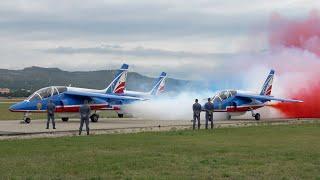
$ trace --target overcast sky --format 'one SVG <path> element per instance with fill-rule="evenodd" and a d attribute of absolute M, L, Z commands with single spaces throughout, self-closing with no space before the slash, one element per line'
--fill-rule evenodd
<path fill-rule="evenodd" d="M 39 1 L 29 0 L 2 0 L 0 4 L 0 56 L 1 68 L 20 69 L 30 66 L 57 67 L 66 70 L 97 70 L 118 68 L 124 61 L 131 66 L 131 70 L 154 76 L 165 70 L 174 77 L 188 79 L 198 78 L 185 72 L 213 70 L 220 69 L 228 58 L 250 53 L 259 53 L 269 49 L 266 36 L 268 21 L 272 13 L 278 12 L 288 17 L 298 18 L 306 16 L 310 10 L 316 7 L 320 7 L 320 1 L 314 0 L 213 0 L 173 0 L 169 1 L 159 0 L 110 0 L 106 1 L 98 0 L 70 0 L 66 1 L 46 0 Z"/>

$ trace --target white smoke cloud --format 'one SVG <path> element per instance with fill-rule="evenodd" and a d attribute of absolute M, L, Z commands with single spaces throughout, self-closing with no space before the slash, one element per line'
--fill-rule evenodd
<path fill-rule="evenodd" d="M 259 53 L 244 56 L 239 59 L 239 57 L 234 57 L 243 64 L 238 67 L 238 71 L 231 72 L 234 70 L 233 64 L 226 65 L 224 71 L 225 75 L 222 81 L 230 79 L 235 76 L 237 76 L 240 82 L 235 81 L 231 82 L 230 87 L 235 87 L 235 85 L 239 85 L 238 89 L 259 94 L 266 78 L 271 69 L 275 69 L 275 76 L 273 84 L 272 95 L 281 98 L 290 98 L 289 95 L 308 87 L 304 87 L 304 82 L 310 80 L 315 75 L 314 68 L 316 67 L 320 67 L 320 61 L 318 57 L 309 52 L 307 52 L 297 49 L 283 48 L 278 51 L 274 51 Z M 199 99 L 202 105 L 206 102 L 205 98 L 212 97 L 217 93 L 201 87 L 198 90 L 177 92 L 177 94 L 169 97 L 167 96 L 137 103 L 128 107 L 127 111 L 130 111 L 134 116 L 148 118 L 168 120 L 192 120 L 192 107 L 195 97 Z M 285 116 L 276 109 L 270 106 L 266 106 L 255 111 L 260 113 L 262 118 L 280 118 Z M 226 113 L 215 113 L 214 118 L 217 119 L 226 119 Z M 247 114 L 237 117 L 232 117 L 235 119 L 241 118 L 248 119 L 253 119 L 250 112 L 245 113 Z M 220 90 L 224 90 L 225 84 L 222 82 L 219 84 L 211 84 Z M 215 72 L 209 72 L 202 77 L 209 81 L 208 77 L 215 77 Z M 288 87 L 292 87 L 292 84 L 297 84 L 292 88 L 288 89 Z M 308 66 L 312 66 L 312 68 L 305 68 Z M 227 60 L 232 62 L 232 59 Z M 243 67 L 247 64 L 246 68 Z"/>
<path fill-rule="evenodd" d="M 178 95 L 174 97 L 157 98 L 146 101 L 137 102 L 137 103 L 126 106 L 125 111 L 126 112 L 131 114 L 135 117 L 150 119 L 165 120 L 192 120 L 193 116 L 192 107 L 195 98 L 199 99 L 200 104 L 204 105 L 206 101 L 207 97 L 211 97 L 217 92 L 211 92 L 210 95 L 191 93 L 193 92 L 185 92 Z M 272 118 L 279 117 L 279 112 L 275 109 L 269 107 L 265 107 L 254 112 L 259 112 L 263 118 Z M 214 112 L 214 120 L 225 120 L 228 115 L 224 112 Z M 235 119 L 253 119 L 250 111 L 245 114 L 240 116 L 235 116 L 231 118 Z M 204 120 L 205 112 L 202 112 L 201 119 Z"/>
<path fill-rule="evenodd" d="M 167 96 L 155 98 L 147 101 L 143 101 L 130 105 L 126 107 L 125 111 L 131 113 L 133 116 L 153 119 L 170 120 L 192 120 L 192 105 L 194 102 L 194 98 L 198 98 L 200 102 L 205 98 L 212 96 L 212 93 L 206 92 L 208 93 L 202 93 L 186 92 L 182 92 L 175 96 L 169 97 Z"/>

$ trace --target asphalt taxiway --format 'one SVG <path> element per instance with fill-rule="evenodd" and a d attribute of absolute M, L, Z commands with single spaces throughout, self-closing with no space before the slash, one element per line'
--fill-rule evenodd
<path fill-rule="evenodd" d="M 95 123 L 90 123 L 91 134 L 100 134 L 123 133 L 131 133 L 147 131 L 162 131 L 182 129 L 189 129 L 193 126 L 191 120 L 158 120 L 135 118 L 109 118 L 107 119 L 99 119 L 99 122 Z M 49 130 L 45 129 L 46 125 L 46 120 L 34 120 L 29 124 L 21 123 L 20 121 L 10 120 L 6 120 L 0 121 L 0 139 L 30 138 L 41 137 L 52 137 L 69 136 L 73 136 L 78 134 L 79 123 L 79 119 L 72 119 L 67 122 L 63 122 L 60 120 L 56 121 L 56 130 L 50 129 Z M 269 119 L 257 121 L 253 120 L 238 119 L 236 120 L 222 120 L 214 121 L 215 128 L 226 127 L 250 126 L 259 125 L 289 124 L 310 123 L 320 123 L 320 119 Z M 202 128 L 204 128 L 204 122 L 202 122 Z"/>

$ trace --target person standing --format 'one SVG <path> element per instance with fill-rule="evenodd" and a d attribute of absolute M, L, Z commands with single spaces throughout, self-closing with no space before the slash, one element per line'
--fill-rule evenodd
<path fill-rule="evenodd" d="M 83 128 L 83 125 L 85 122 L 86 126 L 86 131 L 88 136 L 89 134 L 89 117 L 91 113 L 91 109 L 89 105 L 88 104 L 88 100 L 85 100 L 83 105 L 81 106 L 79 110 L 80 114 L 80 123 L 79 134 L 80 136 Z"/>
<path fill-rule="evenodd" d="M 198 129 L 200 129 L 200 115 L 202 108 L 200 104 L 198 103 L 198 99 L 195 99 L 195 103 L 193 105 L 193 130 L 194 130 L 196 125 L 196 121 L 199 121 L 197 122 L 198 126 Z"/>
<path fill-rule="evenodd" d="M 211 124 L 211 129 L 213 129 L 213 112 L 214 108 L 213 103 L 212 103 L 210 98 L 208 98 L 208 102 L 205 104 L 204 108 L 206 112 L 205 118 L 206 116 L 205 128 L 208 129 L 208 123 L 210 120 Z"/>
<path fill-rule="evenodd" d="M 53 129 L 57 129 L 55 127 L 55 117 L 54 112 L 55 114 L 56 107 L 52 100 L 50 99 L 47 105 L 47 125 L 46 129 L 49 129 L 50 119 L 52 122 Z"/>

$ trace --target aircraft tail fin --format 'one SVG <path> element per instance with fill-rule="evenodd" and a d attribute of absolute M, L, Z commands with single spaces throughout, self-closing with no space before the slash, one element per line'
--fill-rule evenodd
<path fill-rule="evenodd" d="M 117 69 L 115 76 L 113 80 L 105 90 L 105 92 L 111 94 L 109 93 L 114 93 L 119 94 L 124 93 L 126 82 L 129 65 L 125 64 L 124 63 L 118 71 Z"/>
<path fill-rule="evenodd" d="M 263 85 L 262 89 L 260 93 L 260 95 L 265 95 L 269 96 L 271 95 L 272 87 L 273 80 L 275 71 L 273 70 L 271 70 L 266 80 Z"/>
<path fill-rule="evenodd" d="M 163 91 L 164 93 L 165 87 L 165 82 L 167 75 L 165 72 L 162 72 L 155 82 L 153 87 L 149 93 L 151 95 L 158 95 L 162 93 Z"/>

